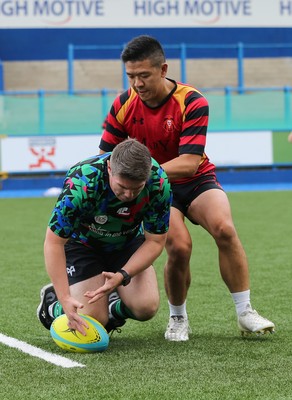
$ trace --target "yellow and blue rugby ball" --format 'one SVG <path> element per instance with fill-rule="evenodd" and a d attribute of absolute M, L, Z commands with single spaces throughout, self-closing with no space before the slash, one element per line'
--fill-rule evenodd
<path fill-rule="evenodd" d="M 54 320 L 50 328 L 51 335 L 54 341 L 61 349 L 72 352 L 86 353 L 95 352 L 101 352 L 107 350 L 109 343 L 109 336 L 102 324 L 93 318 L 87 315 L 81 314 L 80 315 L 87 323 L 89 327 L 86 331 L 86 336 L 83 336 L 79 331 L 70 329 L 68 326 L 68 317 L 64 314 Z"/>

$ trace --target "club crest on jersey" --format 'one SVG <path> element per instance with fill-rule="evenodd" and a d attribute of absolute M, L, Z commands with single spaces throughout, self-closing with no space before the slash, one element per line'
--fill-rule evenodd
<path fill-rule="evenodd" d="M 122 208 L 118 209 L 117 214 L 120 215 L 125 216 L 129 216 L 130 214 L 130 209 L 127 207 L 120 207 Z"/>
<path fill-rule="evenodd" d="M 172 116 L 171 115 L 167 115 L 164 119 L 164 123 L 163 128 L 168 132 L 173 132 L 175 129 L 174 120 Z"/>
<path fill-rule="evenodd" d="M 108 218 L 106 215 L 101 215 L 99 216 L 95 216 L 94 219 L 96 223 L 101 224 L 105 224 L 107 222 Z"/>

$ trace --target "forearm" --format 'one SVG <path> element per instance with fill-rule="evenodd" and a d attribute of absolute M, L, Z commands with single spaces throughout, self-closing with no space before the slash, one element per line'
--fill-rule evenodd
<path fill-rule="evenodd" d="M 59 237 L 56 235 L 48 228 L 44 245 L 44 252 L 46 269 L 52 281 L 58 299 L 62 305 L 64 311 L 68 318 L 68 325 L 70 329 L 76 329 L 84 335 L 86 334 L 85 328 L 87 325 L 85 321 L 78 315 L 78 311 L 84 307 L 83 304 L 71 297 L 70 292 L 66 268 L 66 259 L 64 246 L 67 240 Z"/>
<path fill-rule="evenodd" d="M 44 245 L 44 250 L 45 264 L 47 272 L 52 282 L 58 298 L 61 301 L 69 295 L 69 289 L 67 273 L 66 268 L 66 260 L 64 247 L 66 240 L 58 237 L 48 229 L 47 233 L 46 238 Z"/>
<path fill-rule="evenodd" d="M 166 233 L 161 235 L 155 235 L 155 240 L 149 239 L 146 238 L 145 242 L 141 245 L 124 266 L 123 269 L 125 269 L 131 277 L 135 276 L 153 264 L 155 260 L 159 257 L 162 252 L 164 248 L 166 237 Z M 148 235 L 146 232 L 146 237 Z"/>
<path fill-rule="evenodd" d="M 196 173 L 201 161 L 201 156 L 197 155 L 189 155 L 185 154 L 187 155 L 182 155 L 171 160 L 161 165 L 167 174 L 170 181 L 183 178 L 190 177 L 194 176 Z"/>
<path fill-rule="evenodd" d="M 57 296 L 61 303 L 63 298 L 69 296 L 69 288 L 67 275 L 66 270 L 65 256 L 58 252 L 51 245 L 47 250 L 45 248 L 45 263 L 47 272 L 50 278 L 56 292 Z"/>
<path fill-rule="evenodd" d="M 146 269 L 152 265 L 153 263 L 162 252 L 165 245 L 166 239 L 166 234 L 158 235 L 152 235 L 146 232 L 145 235 L 146 239 L 145 241 L 130 258 L 127 262 L 122 268 L 132 277 L 133 277 Z M 97 301 L 105 295 L 110 293 L 116 288 L 122 284 L 123 276 L 119 272 L 113 273 L 104 271 L 103 275 L 105 279 L 105 284 L 97 289 L 92 291 L 87 291 L 84 295 L 89 298 L 89 304 L 93 303 Z"/>

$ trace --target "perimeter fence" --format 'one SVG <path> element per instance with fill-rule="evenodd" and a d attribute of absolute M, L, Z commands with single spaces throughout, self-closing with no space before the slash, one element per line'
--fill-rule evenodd
<path fill-rule="evenodd" d="M 244 61 L 248 58 L 283 57 L 292 57 L 292 43 L 269 43 L 253 44 L 245 43 L 223 44 L 206 44 L 202 45 L 181 43 L 181 44 L 164 45 L 167 58 L 177 59 L 180 63 L 180 82 L 187 82 L 187 62 L 192 59 L 212 57 L 220 51 L 222 58 L 232 58 L 237 60 L 237 86 L 226 86 L 206 88 L 199 88 L 208 99 L 210 106 L 210 117 L 209 130 L 218 131 L 257 130 L 292 130 L 292 103 L 291 99 L 292 85 L 292 78 L 288 79 L 287 85 L 274 87 L 249 87 L 245 85 Z M 6 91 L 2 88 L 4 80 L 1 72 L 3 68 L 0 61 L 0 135 L 46 135 L 99 133 L 102 128 L 102 124 L 114 98 L 121 89 L 113 89 L 75 90 L 74 64 L 77 59 L 107 59 L 111 57 L 118 60 L 124 45 L 108 46 L 77 45 L 69 44 L 68 49 L 68 88 L 64 91 L 41 90 L 27 91 Z M 123 65 L 121 69 L 124 90 L 128 87 L 127 77 Z"/>
<path fill-rule="evenodd" d="M 70 95 L 66 92 L 35 91 L 27 92 L 0 93 L 0 135 L 47 135 L 70 134 L 83 134 L 100 133 L 104 119 L 118 91 L 104 89 L 99 91 L 85 92 L 80 91 Z M 264 88 L 247 88 L 243 93 L 239 93 L 238 88 L 227 87 L 222 89 L 205 90 L 204 94 L 209 101 L 210 109 L 209 131 L 265 130 L 292 130 L 292 87 Z"/>

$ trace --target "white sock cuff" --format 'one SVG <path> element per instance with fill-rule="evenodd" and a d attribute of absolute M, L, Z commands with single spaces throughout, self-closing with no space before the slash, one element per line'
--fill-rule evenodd
<path fill-rule="evenodd" d="M 240 302 L 250 302 L 250 291 L 248 288 L 248 290 L 240 292 L 231 293 L 232 296 L 235 303 Z"/>
<path fill-rule="evenodd" d="M 170 314 L 170 316 L 178 316 L 182 315 L 185 318 L 187 318 L 186 304 L 186 300 L 182 305 L 177 306 L 173 305 L 168 301 L 169 308 Z"/>
<path fill-rule="evenodd" d="M 236 312 L 238 316 L 243 312 L 249 307 L 251 307 L 250 300 L 250 290 L 246 290 L 241 292 L 231 293 L 235 305 L 236 311 Z"/>

